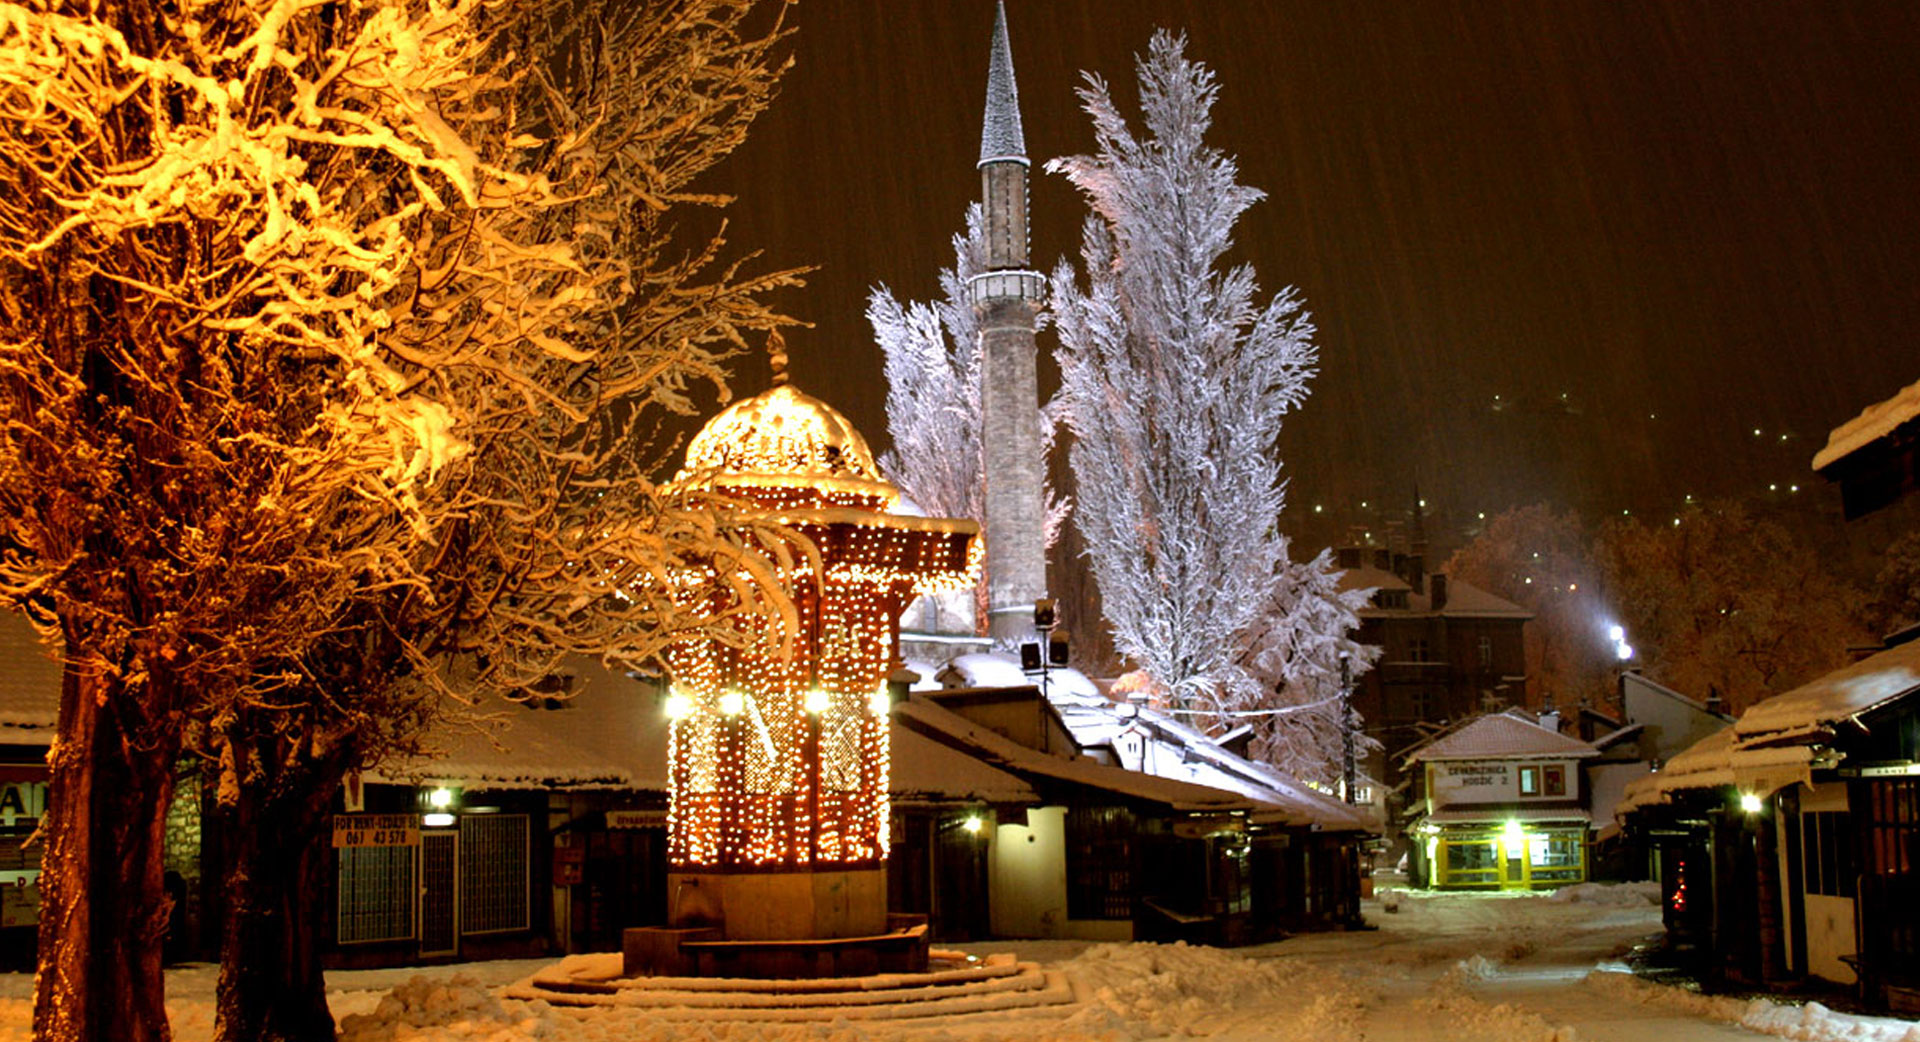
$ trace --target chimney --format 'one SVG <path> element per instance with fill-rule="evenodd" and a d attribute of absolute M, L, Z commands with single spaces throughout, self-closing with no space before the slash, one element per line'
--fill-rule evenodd
<path fill-rule="evenodd" d="M 1557 732 L 1560 730 L 1560 717 L 1557 710 L 1550 707 L 1539 715 L 1538 722 L 1541 727 Z"/>
<path fill-rule="evenodd" d="M 1337 551 L 1337 562 L 1340 568 L 1349 570 L 1360 568 L 1362 564 L 1362 549 L 1357 545 L 1339 547 Z"/>
<path fill-rule="evenodd" d="M 1437 572 L 1428 577 L 1428 590 L 1430 598 L 1430 610 L 1439 611 L 1445 608 L 1448 598 L 1448 590 L 1447 575 Z"/>

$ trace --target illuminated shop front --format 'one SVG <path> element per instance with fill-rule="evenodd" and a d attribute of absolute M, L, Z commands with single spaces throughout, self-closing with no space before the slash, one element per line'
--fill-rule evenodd
<path fill-rule="evenodd" d="M 1498 813 L 1468 814 L 1444 815 L 1422 821 L 1415 832 L 1423 838 L 1424 863 L 1430 867 L 1430 886 L 1446 889 L 1469 888 L 1553 888 L 1587 880 L 1589 824 L 1584 816 L 1542 820 L 1531 816 L 1503 816 Z"/>
<path fill-rule="evenodd" d="M 1420 786 L 1406 825 L 1413 842 L 1409 868 L 1415 884 L 1448 889 L 1550 889 L 1585 881 L 1589 873 L 1591 828 L 1588 787 L 1583 783 L 1582 762 L 1599 754 L 1594 746 L 1542 725 L 1518 710 L 1482 716 L 1418 749 L 1407 758 Z"/>

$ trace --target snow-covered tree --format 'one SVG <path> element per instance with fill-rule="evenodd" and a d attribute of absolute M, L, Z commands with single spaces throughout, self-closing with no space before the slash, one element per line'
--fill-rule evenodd
<path fill-rule="evenodd" d="M 870 292 L 867 316 L 884 356 L 888 390 L 886 410 L 892 445 L 877 461 L 888 478 L 931 515 L 980 519 L 984 509 L 981 445 L 980 345 L 975 312 L 967 297 L 967 282 L 982 270 L 985 251 L 983 209 L 975 203 L 967 209 L 964 233 L 953 236 L 955 263 L 938 274 L 943 298 L 934 303 L 900 302 L 885 285 Z"/>
<path fill-rule="evenodd" d="M 940 301 L 901 303 L 885 285 L 870 293 L 867 316 L 884 356 L 888 391 L 886 410 L 892 445 L 878 460 L 880 468 L 908 497 L 931 515 L 984 519 L 985 482 L 982 431 L 981 344 L 975 311 L 968 297 L 968 282 L 985 268 L 985 219 L 978 203 L 967 208 L 964 233 L 953 236 L 954 266 L 939 271 Z M 1043 490 L 1046 500 L 1046 546 L 1054 544 L 1068 513 L 1068 502 Z M 974 589 L 976 631 L 986 632 L 988 579 L 983 571 Z M 1050 447 L 1055 425 L 1043 415 L 1042 435 Z"/>
<path fill-rule="evenodd" d="M 668 578 L 717 573 L 735 611 L 773 611 L 758 543 L 716 539 L 718 503 L 667 500 L 645 478 L 654 459 L 639 436 L 659 408 L 687 411 L 748 333 L 782 323 L 758 296 L 792 276 L 741 277 L 707 235 L 676 244 L 672 215 L 718 200 L 686 192 L 688 181 L 733 148 L 772 95 L 779 20 L 754 18 L 753 0 L 679 0 L 607 15 L 591 4 L 255 0 L 154 4 L 6 6 L 0 29 L 0 413 L 0 598 L 25 608 L 61 648 L 65 668 L 46 819 L 35 1036 L 54 1039 L 166 1039 L 159 943 L 167 916 L 160 843 L 177 763 L 202 759 L 237 847 L 224 866 L 233 922 L 222 945 L 221 1038 L 332 1038 L 310 937 L 290 926 L 320 856 L 318 825 L 342 774 L 411 739 L 452 693 L 532 684 L 570 649 L 641 660 L 677 632 L 712 624 Z"/>
<path fill-rule="evenodd" d="M 1076 483 L 1076 524 L 1086 543 L 1115 643 L 1170 703 L 1187 710 L 1232 711 L 1264 706 L 1270 694 L 1238 659 L 1251 631 L 1266 613 L 1287 573 L 1287 541 L 1276 525 L 1286 496 L 1275 442 L 1284 416 L 1304 400 L 1316 360 L 1311 321 L 1291 288 L 1260 306 L 1251 267 L 1219 268 L 1239 215 L 1263 195 L 1237 183 L 1234 160 L 1203 143 L 1217 89 L 1212 72 L 1184 57 L 1184 37 L 1157 32 L 1138 67 L 1144 137 L 1130 129 L 1101 79 L 1091 75 L 1079 93 L 1094 125 L 1098 153 L 1050 161 L 1047 169 L 1064 174 L 1086 195 L 1093 212 L 1083 227 L 1083 286 L 1064 262 L 1051 278 L 1061 377 L 1060 411 L 1071 433 L 1070 460 Z"/>
<path fill-rule="evenodd" d="M 1324 550 L 1309 562 L 1287 562 L 1266 608 L 1244 641 L 1239 660 L 1258 686 L 1272 693 L 1264 712 L 1246 719 L 1254 726 L 1253 754 L 1292 776 L 1333 790 L 1342 780 L 1343 766 L 1340 754 L 1347 734 L 1351 732 L 1356 762 L 1362 764 L 1379 743 L 1364 734 L 1358 715 L 1343 696 L 1343 657 L 1347 682 L 1354 683 L 1376 661 L 1382 649 L 1357 642 L 1353 635 L 1360 625 L 1359 613 L 1374 592 L 1369 589 L 1340 590 L 1341 570 L 1335 565 L 1331 550 Z"/>

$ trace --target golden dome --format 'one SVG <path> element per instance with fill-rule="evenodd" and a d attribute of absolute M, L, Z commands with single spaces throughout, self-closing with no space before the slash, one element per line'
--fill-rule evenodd
<path fill-rule="evenodd" d="M 673 480 L 680 487 L 808 487 L 882 497 L 889 506 L 899 492 L 883 478 L 863 437 L 843 415 L 825 403 L 782 383 L 759 395 L 734 403 L 710 420 L 688 445 L 685 466 Z"/>

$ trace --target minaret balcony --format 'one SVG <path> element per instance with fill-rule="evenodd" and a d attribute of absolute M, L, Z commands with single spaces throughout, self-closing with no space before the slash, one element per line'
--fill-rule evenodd
<path fill-rule="evenodd" d="M 1001 300 L 1022 300 L 1036 302 L 1043 300 L 1045 295 L 1045 278 L 1040 273 L 1029 270 L 1001 270 L 986 272 L 972 276 L 969 280 L 970 299 L 975 306 L 982 306 L 989 302 Z"/>

